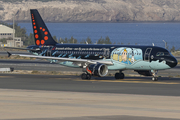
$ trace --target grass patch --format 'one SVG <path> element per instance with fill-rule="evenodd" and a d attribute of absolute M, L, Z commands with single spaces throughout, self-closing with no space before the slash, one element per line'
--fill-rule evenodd
<path fill-rule="evenodd" d="M 180 78 L 180 75 L 176 75 L 175 77 Z"/>
<path fill-rule="evenodd" d="M 30 73 L 33 74 L 38 74 L 40 72 L 36 70 L 34 70 Z"/>
<path fill-rule="evenodd" d="M 170 76 L 167 77 L 172 78 L 174 77 L 170 75 Z"/>

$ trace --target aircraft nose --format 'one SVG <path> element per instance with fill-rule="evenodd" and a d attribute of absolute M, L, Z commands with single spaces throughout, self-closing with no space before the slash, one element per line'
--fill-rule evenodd
<path fill-rule="evenodd" d="M 166 64 L 172 68 L 176 66 L 177 64 L 178 63 L 176 58 L 174 57 L 172 57 L 172 58 L 166 61 Z"/>

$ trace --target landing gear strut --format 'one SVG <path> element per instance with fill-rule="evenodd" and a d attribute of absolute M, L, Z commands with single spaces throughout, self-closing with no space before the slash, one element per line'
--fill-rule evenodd
<path fill-rule="evenodd" d="M 153 75 L 152 80 L 154 81 L 158 81 L 158 77 L 156 77 L 156 76 L 158 72 L 157 70 L 153 70 L 152 73 L 152 77 Z"/>
<path fill-rule="evenodd" d="M 81 76 L 82 79 L 85 79 L 90 80 L 91 79 L 91 75 L 87 73 L 82 73 Z"/>
<path fill-rule="evenodd" d="M 121 72 L 123 71 L 118 71 L 120 72 L 115 74 L 115 79 L 124 79 L 124 73 Z"/>

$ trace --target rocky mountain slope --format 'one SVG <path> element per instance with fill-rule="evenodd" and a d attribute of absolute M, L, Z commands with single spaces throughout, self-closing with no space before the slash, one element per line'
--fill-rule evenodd
<path fill-rule="evenodd" d="M 18 2 L 12 3 L 4 2 L 0 1 L 0 21 L 12 21 L 12 18 L 13 14 L 16 14 L 16 21 L 30 21 L 30 14 L 29 10 L 32 9 L 38 9 L 43 18 L 46 22 L 122 22 L 145 21 L 164 21 L 162 22 L 169 21 L 180 21 L 180 0 L 63 0 L 63 1 L 41 2 L 36 2 L 32 1 L 26 2 Z"/>

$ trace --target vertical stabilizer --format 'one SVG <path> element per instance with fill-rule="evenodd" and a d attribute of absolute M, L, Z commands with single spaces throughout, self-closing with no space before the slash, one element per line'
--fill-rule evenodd
<path fill-rule="evenodd" d="M 33 29 L 35 41 L 36 46 L 37 45 L 54 45 L 58 43 L 52 38 L 52 37 L 44 22 L 41 17 L 39 13 L 36 9 L 32 9 L 30 10 L 31 12 L 31 16 Z"/>

